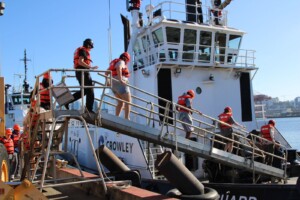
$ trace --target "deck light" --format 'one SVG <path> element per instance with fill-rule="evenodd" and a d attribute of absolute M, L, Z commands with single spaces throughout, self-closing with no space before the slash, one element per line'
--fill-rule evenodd
<path fill-rule="evenodd" d="M 148 77 L 150 75 L 150 71 L 148 70 L 142 69 L 142 73 L 144 77 Z"/>
<path fill-rule="evenodd" d="M 177 77 L 181 72 L 181 68 L 176 68 L 174 72 L 174 75 Z"/>

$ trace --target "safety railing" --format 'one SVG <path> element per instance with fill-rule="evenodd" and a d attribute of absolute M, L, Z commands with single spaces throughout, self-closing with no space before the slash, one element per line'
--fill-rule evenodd
<path fill-rule="evenodd" d="M 153 24 L 157 23 L 162 19 L 170 19 L 174 20 L 175 19 L 180 21 L 192 23 L 191 22 L 202 24 L 216 25 L 220 25 L 227 26 L 227 11 L 223 9 L 224 10 L 213 8 L 210 6 L 202 4 L 195 4 L 197 5 L 190 4 L 186 4 L 181 1 L 164 1 L 155 6 L 156 7 L 151 6 L 147 9 L 145 14 L 143 15 L 148 17 L 145 17 L 145 21 L 148 21 L 148 24 Z"/>
<path fill-rule="evenodd" d="M 251 139 L 247 139 L 248 132 L 245 130 L 238 127 L 227 124 L 225 125 L 232 127 L 233 131 L 234 139 L 229 139 L 221 135 L 217 124 L 224 124 L 224 123 L 213 117 L 208 116 L 196 110 L 185 108 L 184 109 L 193 113 L 193 125 L 181 121 L 177 118 L 178 114 L 177 108 L 182 106 L 170 101 L 128 84 L 127 85 L 130 89 L 132 93 L 132 102 L 127 102 L 114 96 L 111 90 L 112 88 L 107 84 L 108 80 L 112 81 L 112 77 L 109 71 L 107 76 L 107 71 L 93 70 L 88 71 L 94 76 L 94 86 L 75 86 L 74 75 L 70 74 L 77 70 L 54 69 L 48 71 L 52 73 L 63 73 L 63 79 L 66 84 L 66 86 L 58 88 L 68 88 L 69 90 L 75 88 L 90 88 L 95 90 L 95 94 L 100 97 L 95 99 L 98 104 L 96 114 L 98 115 L 103 109 L 112 114 L 113 114 L 116 107 L 116 101 L 121 101 L 130 104 L 132 108 L 130 114 L 131 120 L 137 123 L 154 127 L 160 130 L 160 137 L 162 138 L 168 135 L 172 135 L 177 141 L 176 137 L 181 137 L 185 135 L 182 125 L 183 124 L 190 126 L 194 128 L 193 137 L 197 138 L 197 141 L 207 145 L 211 147 L 211 149 L 216 148 L 224 149 L 221 146 L 230 141 L 234 143 L 234 149 L 233 153 L 241 156 L 245 156 L 244 153 L 249 152 L 248 158 L 253 162 L 259 158 L 264 161 L 265 156 L 269 156 L 273 159 L 280 159 L 283 164 L 285 172 L 286 170 L 286 156 L 282 157 L 278 156 L 271 152 L 267 152 L 253 145 L 255 141 L 264 141 L 265 139 L 252 135 Z M 51 100 L 52 104 L 51 109 L 62 109 L 63 106 L 56 107 L 55 101 Z M 84 105 L 84 93 L 82 89 L 81 98 L 82 105 Z M 49 90 L 56 88 L 55 84 L 50 84 Z M 279 144 L 275 145 L 283 149 L 287 153 L 285 147 Z M 76 110 L 80 109 L 84 112 L 83 106 L 79 106 Z M 84 84 L 84 76 L 82 76 L 82 81 Z M 83 72 L 88 70 L 78 70 Z M 68 79 L 74 79 L 72 81 L 66 80 Z M 50 91 L 50 97 L 52 94 Z"/>
<path fill-rule="evenodd" d="M 160 44 L 147 48 L 145 52 L 137 55 L 135 59 L 137 64 L 136 68 L 143 68 L 151 65 L 163 63 L 164 64 L 203 66 L 221 67 L 228 68 L 255 68 L 255 50 L 238 49 L 226 48 L 222 47 L 218 47 L 203 45 L 189 44 L 169 43 L 165 44 L 161 42 Z M 184 46 L 190 46 L 188 47 L 193 50 L 183 51 Z"/>
<path fill-rule="evenodd" d="M 198 142 L 204 143 L 213 147 L 217 144 L 216 146 L 221 146 L 230 141 L 234 143 L 234 153 L 241 156 L 246 156 L 253 161 L 258 160 L 264 161 L 266 156 L 269 156 L 273 159 L 280 159 L 283 164 L 284 170 L 286 170 L 286 157 L 280 157 L 271 152 L 267 152 L 252 144 L 257 140 L 263 141 L 266 140 L 258 136 L 252 136 L 251 139 L 246 137 L 249 133 L 245 130 L 238 127 L 232 126 L 234 138 L 233 140 L 227 138 L 221 135 L 219 131 L 218 124 L 224 124 L 224 123 L 212 117 L 206 115 L 196 110 L 185 108 L 183 108 L 193 113 L 193 126 L 178 119 L 177 120 L 178 112 L 175 107 L 183 107 L 173 102 L 172 102 L 152 94 L 130 85 L 128 85 L 135 95 L 132 95 L 133 102 L 131 106 L 136 109 L 132 110 L 132 115 L 136 115 L 137 122 L 145 124 L 149 126 L 154 123 L 161 131 L 161 137 L 164 137 L 169 134 L 173 135 L 175 137 L 184 135 L 184 131 L 181 124 L 185 124 L 194 128 L 193 136 L 196 137 Z M 109 98 L 118 99 L 108 93 L 103 95 L 108 98 L 101 99 L 104 104 L 115 107 L 116 105 L 107 99 Z M 286 156 L 287 150 L 283 145 L 277 144 L 275 145 L 284 150 Z M 157 103 L 160 101 L 167 106 L 162 106 L 162 103 Z M 149 103 L 152 105 L 148 108 Z"/>

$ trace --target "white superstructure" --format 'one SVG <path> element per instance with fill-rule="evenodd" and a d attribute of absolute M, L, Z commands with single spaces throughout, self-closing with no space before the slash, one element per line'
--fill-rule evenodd
<path fill-rule="evenodd" d="M 157 5 L 146 5 L 142 26 L 138 8 L 131 9 L 132 20 L 131 25 L 131 34 L 127 51 L 132 55 L 130 84 L 142 90 L 176 103 L 178 96 L 190 89 L 196 90 L 196 96 L 193 101 L 193 108 L 209 116 L 216 118 L 228 106 L 232 107 L 234 117 L 237 121 L 247 127 L 248 131 L 257 128 L 256 124 L 252 88 L 252 71 L 256 71 L 254 51 L 240 48 L 243 36 L 245 32 L 231 27 L 227 23 L 227 11 L 217 9 L 211 6 L 193 4 L 187 4 L 174 1 L 163 1 Z M 148 167 L 146 161 L 146 144 L 134 138 L 99 128 L 95 128 L 92 132 L 96 146 L 104 144 L 108 147 L 131 168 L 136 168 L 141 170 L 144 177 L 151 178 L 147 175 Z M 80 138 L 78 126 L 72 124 L 70 128 L 72 141 L 70 147 L 78 157 L 81 163 L 88 168 L 94 168 L 91 160 L 83 153 L 86 149 L 84 139 Z M 149 101 L 148 107 L 152 103 L 165 107 L 165 102 L 152 98 L 145 94 L 132 90 L 132 94 Z M 199 159 L 199 163 L 195 172 L 199 175 L 204 176 L 201 167 L 202 159 Z M 143 118 L 132 116 L 132 120 L 142 123 L 146 123 Z M 212 9 L 217 10 L 223 14 L 215 18 Z M 160 127 L 160 122 L 150 123 L 154 127 Z M 112 114 L 114 108 L 104 105 Z M 175 132 L 171 126 L 167 128 L 169 132 Z M 200 22 L 200 8 L 203 17 Z M 178 134 L 184 135 L 182 129 Z M 162 116 L 165 112 L 162 108 L 161 112 Z M 135 99 L 133 103 L 140 104 Z M 179 157 L 184 161 L 184 155 Z M 217 19 L 219 24 L 215 25 Z"/>

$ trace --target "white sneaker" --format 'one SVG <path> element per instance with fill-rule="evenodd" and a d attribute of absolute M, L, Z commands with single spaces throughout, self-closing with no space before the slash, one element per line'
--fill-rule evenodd
<path fill-rule="evenodd" d="M 11 175 L 11 180 L 15 179 L 14 178 L 14 175 Z"/>

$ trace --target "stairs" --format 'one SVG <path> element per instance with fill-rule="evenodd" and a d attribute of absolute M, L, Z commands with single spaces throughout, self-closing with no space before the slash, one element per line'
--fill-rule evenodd
<path fill-rule="evenodd" d="M 44 167 L 46 154 L 46 150 L 49 144 L 52 152 L 60 152 L 59 147 L 61 143 L 63 138 L 62 138 L 64 130 L 67 125 L 67 121 L 59 121 L 53 125 L 52 118 L 45 117 L 49 111 L 45 111 L 47 112 L 40 113 L 38 119 L 32 127 L 31 126 L 29 132 L 31 132 L 30 144 L 30 148 L 27 153 L 26 159 L 24 159 L 24 168 L 22 172 L 21 180 L 26 178 L 32 181 L 37 180 L 40 176 Z M 52 173 L 48 170 L 55 168 L 55 160 L 54 153 L 49 159 L 46 167 L 47 171 L 46 171 L 49 176 Z M 49 135 L 53 129 L 53 136 L 52 141 L 49 141 Z"/>
<path fill-rule="evenodd" d="M 146 142 L 147 143 L 143 145 L 144 149 L 144 153 L 147 160 L 147 163 L 153 179 L 165 179 L 163 175 L 161 175 L 157 169 L 155 167 L 155 162 L 157 158 L 157 156 L 163 153 L 164 152 L 163 147 L 159 145 L 155 145 L 154 143 L 150 143 Z"/>

